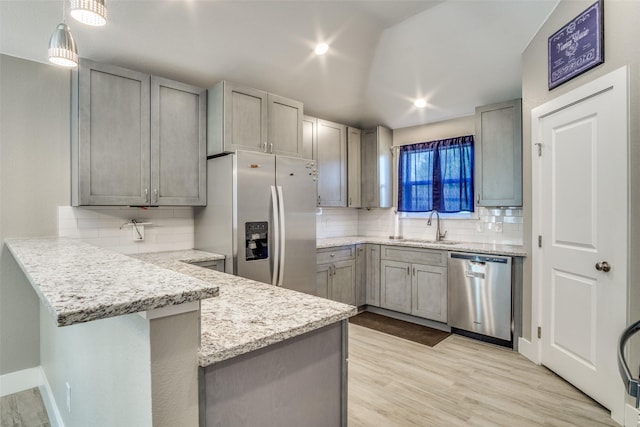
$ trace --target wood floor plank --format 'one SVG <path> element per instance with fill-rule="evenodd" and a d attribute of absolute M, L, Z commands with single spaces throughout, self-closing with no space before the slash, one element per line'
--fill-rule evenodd
<path fill-rule="evenodd" d="M 507 349 L 453 334 L 432 348 L 352 324 L 349 330 L 349 426 L 484 426 L 552 426 L 556 427 L 577 426 L 617 426 L 605 409 L 548 369 L 534 364 L 519 354 Z"/>
<path fill-rule="evenodd" d="M 50 425 L 44 404 L 38 388 L 33 388 L 2 397 L 0 399 L 0 426 L 5 427 L 49 427 Z"/>

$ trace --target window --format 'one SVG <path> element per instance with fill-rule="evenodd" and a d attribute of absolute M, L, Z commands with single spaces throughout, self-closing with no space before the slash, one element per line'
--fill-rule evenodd
<path fill-rule="evenodd" d="M 473 212 L 474 208 L 473 195 L 473 135 L 401 146 L 400 151 L 398 174 L 398 211 L 403 212 L 428 212 L 434 209 L 442 213 Z"/>

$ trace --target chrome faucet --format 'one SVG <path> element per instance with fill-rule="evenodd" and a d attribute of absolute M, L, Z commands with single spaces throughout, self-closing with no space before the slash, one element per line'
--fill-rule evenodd
<path fill-rule="evenodd" d="M 441 234 L 440 229 L 440 219 L 438 211 L 435 209 L 433 209 L 430 214 L 427 223 L 428 227 L 432 225 L 432 219 L 434 212 L 436 215 L 437 224 L 436 229 L 436 242 L 443 240 L 446 237 L 447 231 L 445 230 L 444 234 Z"/>

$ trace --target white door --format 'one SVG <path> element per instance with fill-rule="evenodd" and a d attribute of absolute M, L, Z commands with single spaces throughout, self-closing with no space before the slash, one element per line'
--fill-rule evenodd
<path fill-rule="evenodd" d="M 533 116 L 541 146 L 538 215 L 534 220 L 542 237 L 540 272 L 542 341 L 541 362 L 610 410 L 614 419 L 621 422 L 624 414 L 624 389 L 616 366 L 616 342 L 626 324 L 627 292 L 627 104 L 626 69 L 621 69 L 582 87 L 534 111 Z"/>

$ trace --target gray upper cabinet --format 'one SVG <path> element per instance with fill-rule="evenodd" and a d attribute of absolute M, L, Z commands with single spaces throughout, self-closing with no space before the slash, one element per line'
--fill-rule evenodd
<path fill-rule="evenodd" d="M 286 155 L 296 157 L 303 157 L 303 103 L 227 81 L 222 81 L 208 90 L 208 119 L 207 154 L 212 155 L 239 150 L 256 151 Z"/>
<path fill-rule="evenodd" d="M 206 201 L 205 139 L 206 131 L 204 93 L 200 89 L 123 68 L 82 59 L 78 71 L 73 73 L 72 120 L 72 205 L 204 205 Z"/>
<path fill-rule="evenodd" d="M 272 94 L 268 94 L 268 141 L 270 153 L 295 157 L 303 157 L 303 126 L 302 122 L 303 114 L 303 103 Z"/>
<path fill-rule="evenodd" d="M 84 205 L 145 205 L 149 203 L 150 174 L 150 75 L 105 64 L 101 64 L 82 59 L 78 71 L 73 73 L 72 118 L 72 200 L 73 206 Z"/>
<path fill-rule="evenodd" d="M 476 122 L 475 153 L 476 164 L 475 169 L 476 202 L 478 206 L 496 206 L 513 207 L 522 206 L 522 124 L 521 99 L 476 108 L 475 118 Z"/>
<path fill-rule="evenodd" d="M 346 141 L 347 131 L 346 126 L 324 120 L 318 119 L 317 124 L 317 153 L 318 175 L 318 205 L 326 207 L 347 207 L 347 146 Z"/>
<path fill-rule="evenodd" d="M 393 203 L 392 199 L 393 185 L 392 154 L 391 150 L 392 144 L 392 131 L 381 126 L 363 132 L 362 155 L 362 207 L 371 208 L 387 208 L 392 207 Z"/>
<path fill-rule="evenodd" d="M 304 115 L 302 122 L 303 131 L 302 144 L 302 158 L 317 160 L 317 118 Z"/>
<path fill-rule="evenodd" d="M 151 180 L 153 191 L 151 203 L 159 205 L 206 205 L 206 93 L 200 88 L 157 77 L 151 77 Z"/>
<path fill-rule="evenodd" d="M 361 130 L 356 128 L 348 127 L 347 130 L 347 159 L 348 163 L 347 168 L 348 180 L 347 185 L 348 197 L 347 206 L 356 208 L 361 206 L 361 139 Z"/>

